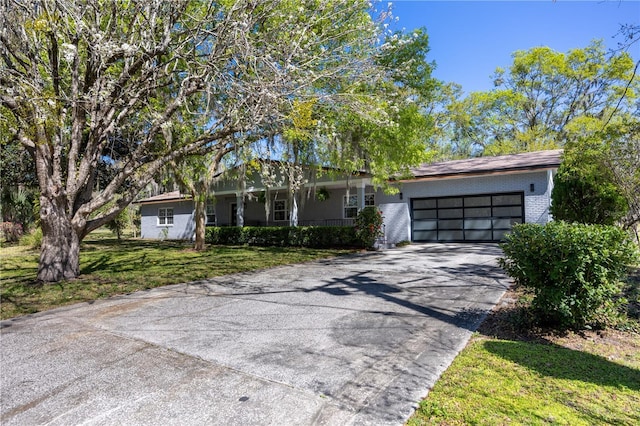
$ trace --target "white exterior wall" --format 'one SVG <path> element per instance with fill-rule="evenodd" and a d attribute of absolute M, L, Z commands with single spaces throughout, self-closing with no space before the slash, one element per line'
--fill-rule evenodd
<path fill-rule="evenodd" d="M 194 214 L 194 207 L 192 201 L 175 201 L 171 202 L 166 202 L 141 205 L 141 238 L 146 239 L 165 239 L 190 240 L 194 238 L 195 227 Z M 158 225 L 158 210 L 161 208 L 174 208 L 173 225 Z"/>
<path fill-rule="evenodd" d="M 469 177 L 435 179 L 409 182 L 403 182 L 400 188 L 402 199 L 399 194 L 387 195 L 380 193 L 376 194 L 376 202 L 383 213 L 386 233 L 387 243 L 393 243 L 410 240 L 411 230 L 410 204 L 412 198 L 438 197 L 510 192 L 524 192 L 525 223 L 546 223 L 551 220 L 549 210 L 553 180 L 553 172 L 545 170 L 544 171 Z M 534 184 L 534 192 L 530 191 L 530 184 Z"/>
<path fill-rule="evenodd" d="M 404 182 L 399 186 L 400 194 L 388 195 L 381 190 L 375 191 L 375 202 L 383 214 L 385 227 L 385 236 L 388 243 L 396 243 L 410 240 L 411 232 L 411 199 L 416 198 L 469 195 L 510 192 L 524 192 L 525 221 L 529 223 L 546 223 L 551 220 L 549 209 L 555 171 L 543 170 L 543 171 L 454 178 L 446 178 Z M 189 201 L 174 201 L 141 205 L 141 237 L 151 239 L 193 239 L 195 229 L 193 203 Z M 327 201 L 306 200 L 301 204 L 300 221 L 331 219 L 342 219 L 344 214 L 343 197 L 347 191 L 343 188 L 329 190 L 330 196 Z M 222 196 L 216 198 L 216 214 L 218 224 L 228 225 L 230 221 L 231 203 L 236 201 L 235 196 Z M 254 200 L 246 200 L 245 224 L 249 225 L 253 222 L 264 222 L 264 205 Z M 158 208 L 174 207 L 174 226 L 158 226 Z M 352 187 L 350 193 L 361 195 L 363 187 Z M 364 193 L 374 192 L 372 187 L 366 186 Z M 277 197 L 281 199 L 287 194 L 281 191 Z M 534 192 L 530 191 L 530 184 L 534 184 Z"/>

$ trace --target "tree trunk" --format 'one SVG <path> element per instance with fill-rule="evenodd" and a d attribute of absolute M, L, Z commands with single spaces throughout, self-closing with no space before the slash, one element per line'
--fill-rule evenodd
<path fill-rule="evenodd" d="M 195 250 L 200 251 L 205 250 L 205 215 L 206 201 L 199 200 L 197 196 L 194 196 L 195 206 Z"/>
<path fill-rule="evenodd" d="M 66 199 L 62 195 L 51 199 L 40 197 L 41 207 L 40 217 L 43 236 L 37 279 L 46 282 L 56 282 L 67 279 L 73 279 L 79 276 L 79 261 L 80 239 L 78 234 L 74 228 L 66 210 Z"/>

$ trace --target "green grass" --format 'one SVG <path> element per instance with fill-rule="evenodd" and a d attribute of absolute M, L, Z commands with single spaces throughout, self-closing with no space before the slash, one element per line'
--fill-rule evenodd
<path fill-rule="evenodd" d="M 81 275 L 78 279 L 54 284 L 40 284 L 35 282 L 39 253 L 22 246 L 7 246 L 0 248 L 2 259 L 0 281 L 0 318 L 5 319 L 79 302 L 88 301 L 165 285 L 198 280 L 227 274 L 254 270 L 330 257 L 349 252 L 344 250 L 323 250 L 296 248 L 213 246 L 202 252 L 193 251 L 189 243 L 170 241 L 147 241 L 127 239 L 119 242 L 108 233 L 98 232 L 89 236 L 82 244 L 80 258 Z"/>
<path fill-rule="evenodd" d="M 528 298 L 513 288 L 487 319 L 447 370 L 443 374 L 407 424 L 411 426 L 426 425 L 640 425 L 640 337 L 636 310 L 629 310 L 627 320 L 632 326 L 598 331 L 564 332 L 540 329 L 528 324 L 524 316 Z M 633 292 L 640 284 L 640 270 L 636 270 L 629 284 L 630 290 L 627 295 L 634 307 L 638 300 Z"/>
<path fill-rule="evenodd" d="M 517 341 L 510 341 L 475 337 L 436 384 L 408 425 L 444 424 L 511 425 L 596 425 L 600 424 L 635 425 L 640 423 L 640 335 L 623 362 L 615 362 L 601 356 L 584 351 L 578 351 L 555 345 Z"/>

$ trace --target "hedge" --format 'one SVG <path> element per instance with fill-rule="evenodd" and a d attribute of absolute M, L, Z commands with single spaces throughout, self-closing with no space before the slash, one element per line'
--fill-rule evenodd
<path fill-rule="evenodd" d="M 559 220 L 544 225 L 530 224 L 516 224 L 501 246 L 505 256 L 499 259 L 499 264 L 515 282 L 533 292 L 532 309 L 540 323 L 578 329 L 593 326 L 605 326 L 615 318 L 623 287 L 621 281 L 628 271 L 628 267 L 638 261 L 637 248 L 625 231 L 615 226 L 601 225 L 569 224 Z"/>
<path fill-rule="evenodd" d="M 206 227 L 205 240 L 206 244 L 227 245 L 243 245 L 288 247 L 286 246 L 317 248 L 348 248 L 361 247 L 362 243 L 358 240 L 354 227 L 307 226 L 293 227 Z"/>

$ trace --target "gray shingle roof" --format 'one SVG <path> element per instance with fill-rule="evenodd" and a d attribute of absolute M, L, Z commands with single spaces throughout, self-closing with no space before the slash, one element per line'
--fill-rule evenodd
<path fill-rule="evenodd" d="M 176 201 L 180 200 L 191 199 L 190 195 L 183 194 L 178 191 L 174 191 L 170 192 L 164 193 L 158 195 L 142 199 L 135 201 L 135 203 L 150 203 L 157 202 Z"/>
<path fill-rule="evenodd" d="M 414 178 L 443 177 L 461 175 L 488 174 L 505 172 L 535 170 L 556 168 L 560 165 L 562 150 L 553 150 L 541 151 L 491 157 L 480 157 L 468 159 L 425 164 L 411 170 Z"/>

